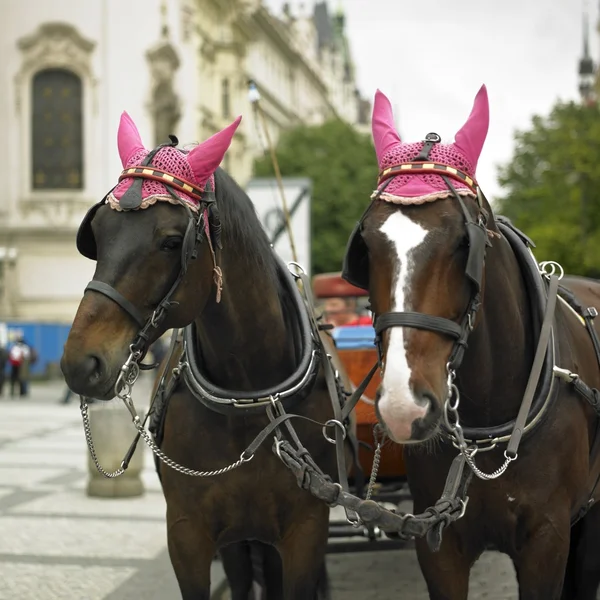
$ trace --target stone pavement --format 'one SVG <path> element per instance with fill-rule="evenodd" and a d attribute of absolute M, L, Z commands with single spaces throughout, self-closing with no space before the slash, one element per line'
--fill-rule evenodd
<path fill-rule="evenodd" d="M 61 381 L 31 386 L 31 397 L 27 399 L 0 397 L 0 600 L 87 600 L 176 599 L 180 596 L 166 549 L 165 504 L 150 452 L 146 449 L 143 477 L 146 493 L 143 497 L 123 499 L 89 498 L 85 492 L 87 481 L 87 452 L 77 397 L 68 405 L 57 404 L 66 389 Z M 144 375 L 136 388 L 136 398 L 147 399 L 151 381 Z M 215 562 L 215 584 L 224 581 L 220 564 Z"/>
<path fill-rule="evenodd" d="M 150 451 L 146 449 L 143 476 L 146 492 L 143 497 L 127 499 L 90 499 L 85 492 L 87 480 L 87 453 L 77 400 L 66 406 L 57 403 L 65 391 L 62 382 L 32 384 L 31 397 L 25 400 L 0 397 L 0 600 L 173 600 L 180 597 L 166 549 L 165 506 Z M 426 589 L 413 550 L 329 554 L 328 563 L 334 600 L 427 599 Z M 473 568 L 470 598 L 493 600 L 517 598 L 514 571 L 506 557 L 489 552 Z M 150 379 L 145 373 L 136 387 L 135 402 L 143 408 L 150 386 Z M 219 561 L 214 561 L 213 586 L 215 591 L 222 587 L 223 574 Z"/>

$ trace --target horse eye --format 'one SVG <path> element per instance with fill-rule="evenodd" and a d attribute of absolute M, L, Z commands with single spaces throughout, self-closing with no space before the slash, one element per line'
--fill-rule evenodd
<path fill-rule="evenodd" d="M 170 237 L 163 241 L 161 245 L 161 250 L 168 251 L 172 251 L 177 249 L 181 247 L 182 242 L 182 238 L 179 236 L 175 237 Z"/>

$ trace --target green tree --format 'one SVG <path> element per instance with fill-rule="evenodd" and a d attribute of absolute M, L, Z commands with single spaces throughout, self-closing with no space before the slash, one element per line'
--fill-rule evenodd
<path fill-rule="evenodd" d="M 282 176 L 302 176 L 312 179 L 311 237 L 312 241 L 312 270 L 314 274 L 341 270 L 343 255 L 350 232 L 370 201 L 370 195 L 376 184 L 378 169 L 374 150 L 370 136 L 359 132 L 341 120 L 335 119 L 318 126 L 301 126 L 284 132 L 279 141 L 276 152 Z M 256 176 L 269 177 L 274 176 L 270 155 L 267 154 L 256 161 L 254 172 Z"/>
<path fill-rule="evenodd" d="M 548 117 L 534 116 L 530 130 L 515 133 L 516 148 L 511 163 L 500 168 L 499 181 L 509 192 L 497 202 L 497 211 L 512 219 L 515 224 L 531 237 L 536 244 L 535 254 L 538 260 L 556 260 L 569 273 L 596 277 L 600 275 L 600 109 L 596 106 L 585 106 L 571 102 L 557 104 Z"/>

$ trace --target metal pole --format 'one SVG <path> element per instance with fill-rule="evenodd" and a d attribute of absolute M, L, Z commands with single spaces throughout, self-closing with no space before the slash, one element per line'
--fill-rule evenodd
<path fill-rule="evenodd" d="M 249 97 L 250 101 L 253 106 L 255 113 L 260 115 L 261 122 L 271 158 L 276 179 L 281 197 L 285 223 L 289 238 L 294 263 L 298 261 L 295 243 L 291 225 L 291 219 L 286 200 L 281 174 L 276 155 L 269 132 L 265 114 L 260 105 L 260 95 L 253 81 L 249 81 Z"/>

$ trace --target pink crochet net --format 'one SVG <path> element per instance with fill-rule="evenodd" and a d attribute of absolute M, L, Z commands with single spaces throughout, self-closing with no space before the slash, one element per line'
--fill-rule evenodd
<path fill-rule="evenodd" d="M 385 190 L 381 196 L 382 199 L 397 203 L 416 204 L 441 198 L 448 197 L 451 193 L 441 176 L 433 174 L 408 174 L 394 177 L 390 182 L 384 182 Z M 475 179 L 474 167 L 465 155 L 452 144 L 435 144 L 431 149 L 428 160 L 451 166 L 467 174 Z M 380 170 L 403 163 L 413 162 L 423 147 L 424 142 L 417 142 L 413 143 L 402 143 L 396 144 L 382 156 Z M 452 184 L 461 195 L 472 195 L 472 192 L 467 185 L 455 179 L 451 179 Z M 378 193 L 374 192 L 373 197 Z"/>
<path fill-rule="evenodd" d="M 184 152 L 174 147 L 162 147 L 154 156 L 151 162 L 152 166 L 196 185 L 198 184 Z M 157 181 L 145 179 L 142 185 L 142 204 L 139 208 L 146 208 L 159 201 L 175 202 L 165 186 Z M 109 196 L 108 201 L 112 208 L 119 210 L 119 200 L 137 178 L 124 178 L 117 186 Z M 148 150 L 140 150 L 129 159 L 126 168 L 140 166 L 147 154 Z M 198 201 L 190 196 L 178 190 L 172 188 L 176 195 L 193 209 L 197 209 L 199 205 Z"/>

